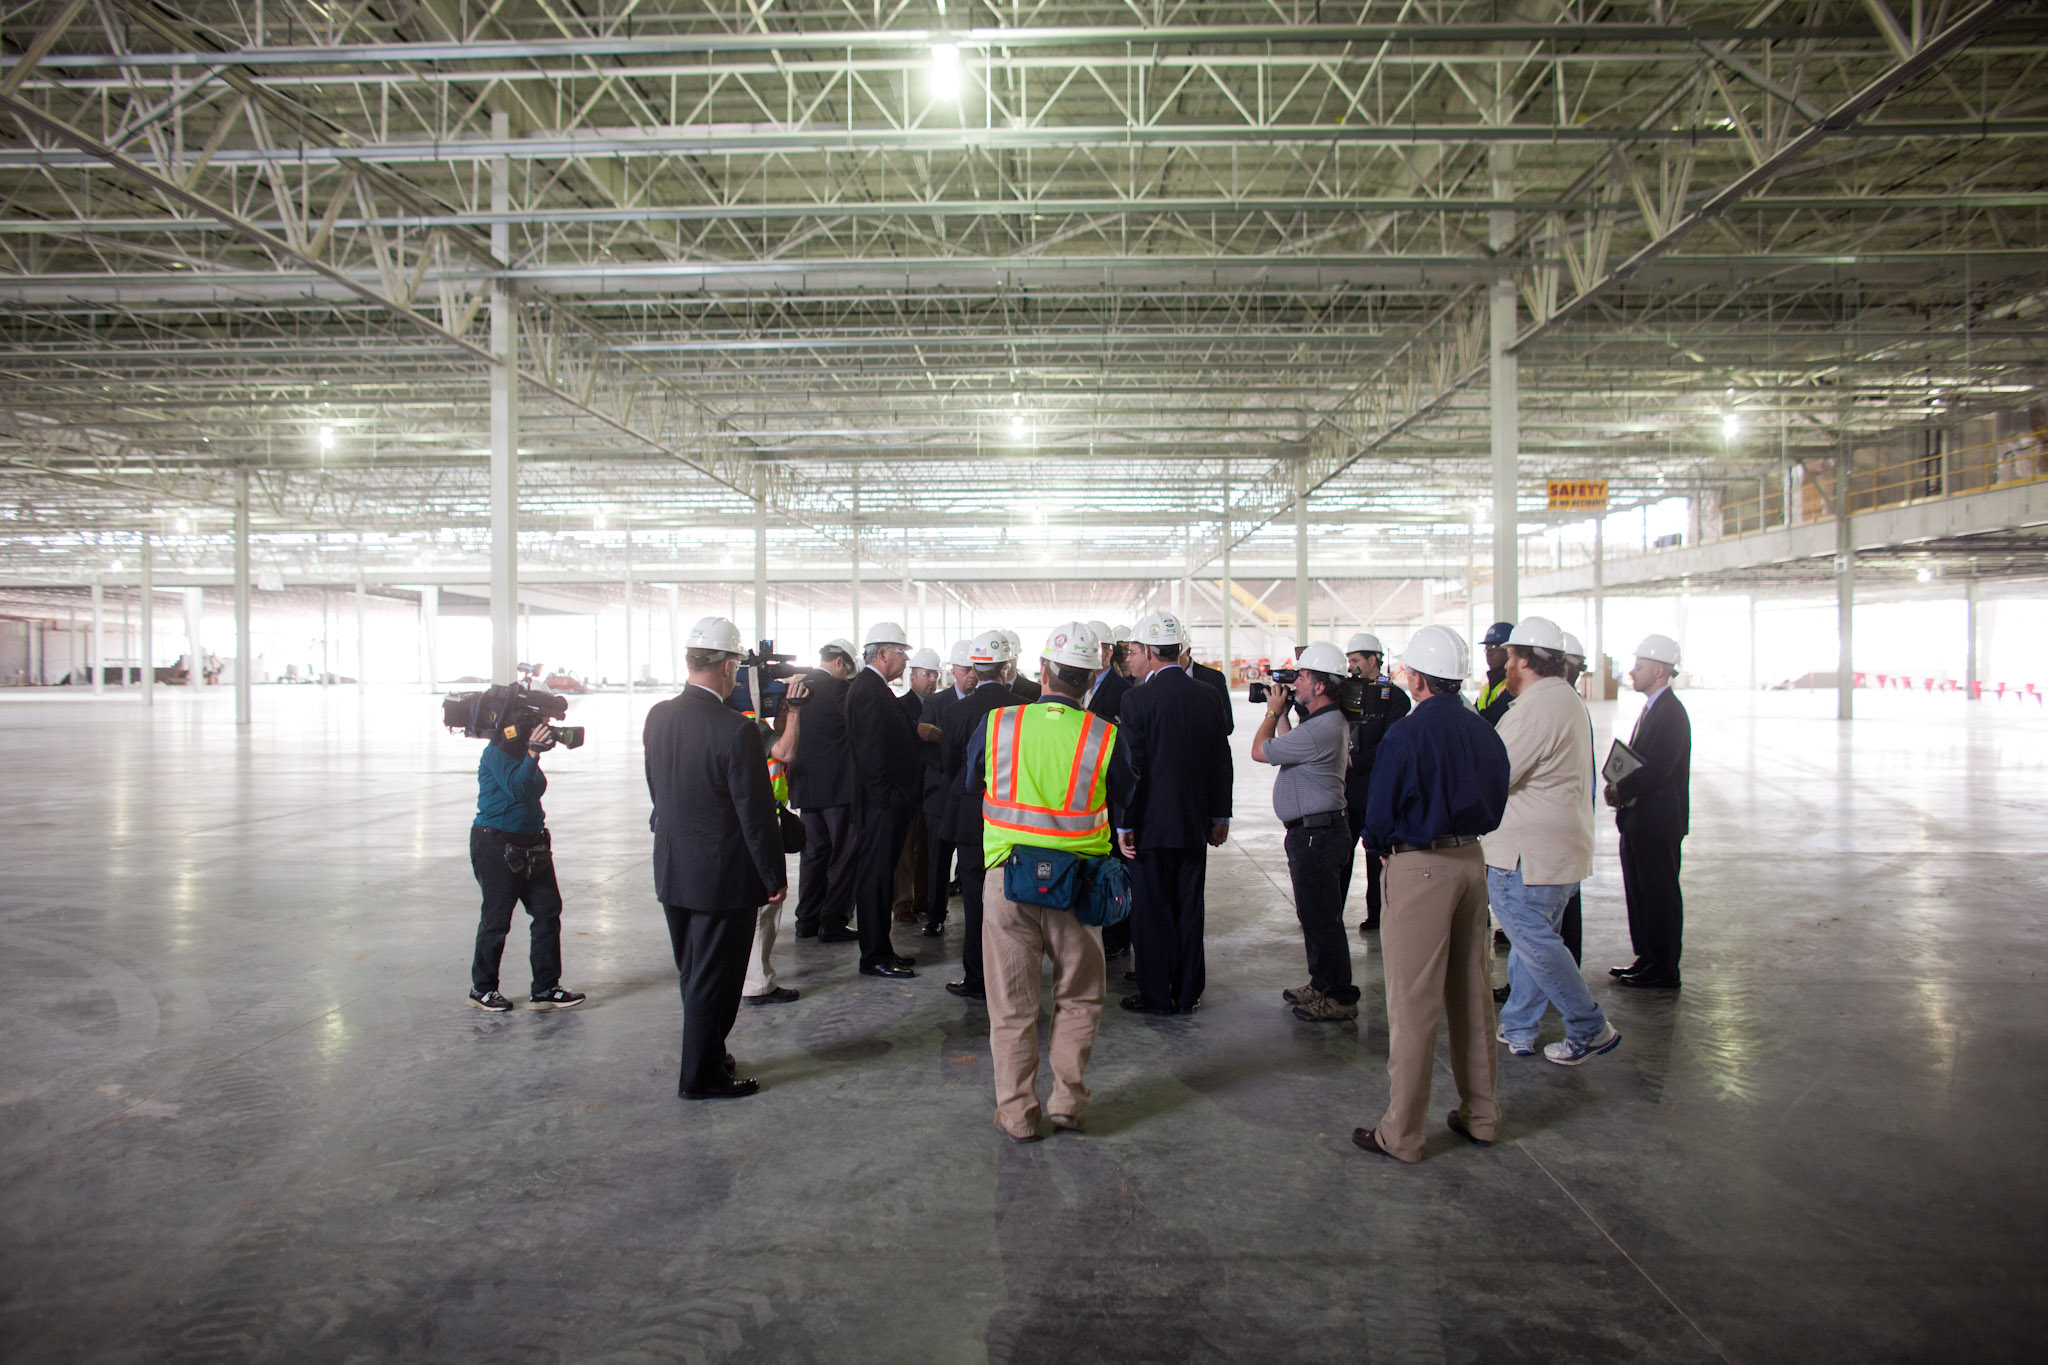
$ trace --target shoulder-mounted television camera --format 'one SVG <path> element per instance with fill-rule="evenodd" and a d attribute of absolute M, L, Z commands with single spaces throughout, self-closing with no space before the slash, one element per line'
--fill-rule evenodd
<path fill-rule="evenodd" d="M 484 691 L 453 694 L 443 698 L 443 724 L 469 737 L 493 740 L 524 738 L 543 722 L 551 723 L 551 737 L 564 747 L 575 749 L 585 743 L 586 727 L 553 724 L 566 715 L 567 699 L 559 694 L 535 689 L 527 675 L 515 684 L 494 686 Z M 521 664 L 522 676 L 538 671 Z"/>
<path fill-rule="evenodd" d="M 793 709 L 802 705 L 804 698 L 791 701 L 786 697 L 788 680 L 807 671 L 794 665 L 794 656 L 775 652 L 775 640 L 760 640 L 756 649 L 743 655 L 729 704 L 742 711 L 752 711 L 762 722 L 773 723 L 786 703 Z"/>

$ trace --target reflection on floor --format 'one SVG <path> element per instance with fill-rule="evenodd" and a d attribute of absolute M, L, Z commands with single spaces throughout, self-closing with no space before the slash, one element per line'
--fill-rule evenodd
<path fill-rule="evenodd" d="M 1510 1141 L 1482 1151 L 1439 1129 L 1417 1168 L 1366 1157 L 1347 1139 L 1384 1101 L 1385 1016 L 1372 947 L 1354 935 L 1367 1006 L 1355 1028 L 1294 1022 L 1277 993 L 1306 978 L 1265 771 L 1239 756 L 1239 822 L 1210 865 L 1209 997 L 1199 1015 L 1162 1021 L 1109 1010 L 1095 1058 L 1092 1131 L 1015 1148 L 992 1128 L 984 1015 L 941 991 L 960 949 L 898 928 L 898 949 L 928 960 L 913 982 L 858 978 L 851 948 L 788 943 L 781 958 L 798 1004 L 743 1012 L 732 1047 L 767 1089 L 741 1104 L 685 1106 L 673 1098 L 678 1001 L 651 882 L 636 723 L 620 696 L 578 700 L 591 745 L 550 757 L 549 807 L 567 903 L 567 983 L 592 995 L 575 1013 L 484 1016 L 463 1002 L 476 898 L 465 855 L 477 746 L 437 730 L 428 696 L 261 688 L 251 732 L 235 733 L 229 697 L 167 693 L 149 713 L 125 699 L 2 696 L 0 921 L 7 949 L 0 1344 L 5 1359 L 244 1358 L 931 1360 L 1797 1360 L 2032 1356 L 2048 1327 L 2038 1261 L 2047 1202 L 2036 1140 L 2048 1113 L 2042 833 L 2048 718 L 1940 697 L 1871 697 L 1853 728 L 1831 719 L 1832 696 L 1689 694 L 1698 734 L 1684 993 L 1627 995 L 1603 971 L 1628 958 L 1610 825 L 1586 897 L 1587 974 L 1626 1037 L 1619 1051 L 1579 1070 L 1502 1058 Z M 504 983 L 524 1003 L 523 929 L 515 927 Z M 1603 734 L 1633 716 L 1629 700 L 1597 709 Z"/>

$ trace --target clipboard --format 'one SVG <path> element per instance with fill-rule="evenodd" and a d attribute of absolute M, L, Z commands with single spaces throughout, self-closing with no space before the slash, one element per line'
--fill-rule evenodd
<path fill-rule="evenodd" d="M 1604 782 L 1610 785 L 1615 783 L 1644 766 L 1642 758 L 1623 741 L 1615 740 L 1601 771 Z"/>

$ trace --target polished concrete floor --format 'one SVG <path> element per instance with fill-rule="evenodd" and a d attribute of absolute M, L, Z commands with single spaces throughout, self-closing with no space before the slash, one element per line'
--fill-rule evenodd
<path fill-rule="evenodd" d="M 476 895 L 464 854 L 477 746 L 435 729 L 430 697 L 262 688 L 253 728 L 236 733 L 228 695 L 167 693 L 151 713 L 126 700 L 0 695 L 0 927 L 6 963 L 0 1041 L 0 1359 L 41 1360 L 1441 1361 L 2039 1359 L 2048 1336 L 2047 1249 L 2048 992 L 2043 991 L 2048 718 L 2018 706 L 1874 695 L 1852 728 L 1831 719 L 1832 696 L 1690 694 L 1698 739 L 1684 992 L 1630 996 L 1603 972 L 1628 955 L 1610 825 L 1586 897 L 1587 972 L 1625 1036 L 1620 1050 L 1580 1069 L 1502 1058 L 1510 1141 L 1479 1150 L 1436 1128 L 1425 1163 L 1405 1168 L 1355 1151 L 1348 1134 L 1382 1109 L 1386 1035 L 1376 956 L 1354 935 L 1368 1005 L 1356 1028 L 1297 1024 L 1277 994 L 1305 977 L 1264 770 L 1242 761 L 1236 835 L 1210 862 L 1209 996 L 1201 1014 L 1162 1022 L 1108 1011 L 1095 1057 L 1091 1132 L 1015 1147 L 992 1128 L 984 1015 L 942 992 L 950 961 L 904 983 L 858 978 L 851 949 L 790 943 L 781 956 L 800 1003 L 743 1013 L 731 1045 L 766 1090 L 741 1104 L 684 1105 L 672 1094 L 679 1006 L 647 863 L 646 797 L 623 697 L 578 702 L 593 743 L 547 760 L 567 909 L 567 983 L 592 997 L 580 1011 L 487 1017 L 464 1004 Z M 523 928 L 515 927 L 504 980 L 524 999 Z M 1598 709 L 1602 730 L 1628 724 L 1628 701 Z"/>

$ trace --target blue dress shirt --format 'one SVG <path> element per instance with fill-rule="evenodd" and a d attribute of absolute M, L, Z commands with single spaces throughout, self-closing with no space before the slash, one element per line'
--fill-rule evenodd
<path fill-rule="evenodd" d="M 1383 855 L 1395 845 L 1425 845 L 1441 837 L 1486 835 L 1498 827 L 1508 800 L 1511 762 L 1493 726 L 1455 695 L 1430 697 L 1388 728 L 1376 756 L 1368 790 L 1363 837 L 1367 849 Z"/>

